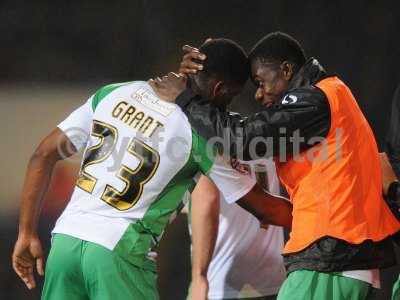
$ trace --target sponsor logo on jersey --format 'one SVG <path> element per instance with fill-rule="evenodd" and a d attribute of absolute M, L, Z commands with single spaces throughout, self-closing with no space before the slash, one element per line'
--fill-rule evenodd
<path fill-rule="evenodd" d="M 142 87 L 143 88 L 140 88 L 132 94 L 132 98 L 135 100 L 139 102 L 146 107 L 154 111 L 159 113 L 164 116 L 167 117 L 176 109 L 176 105 L 166 102 L 157 97 L 154 93 L 147 89 Z"/>

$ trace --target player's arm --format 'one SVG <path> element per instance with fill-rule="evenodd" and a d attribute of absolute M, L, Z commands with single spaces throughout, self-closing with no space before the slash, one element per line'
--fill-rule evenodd
<path fill-rule="evenodd" d="M 236 203 L 256 217 L 260 222 L 262 227 L 265 227 L 269 224 L 291 228 L 292 216 L 292 205 L 287 199 L 267 193 L 257 184 L 255 179 L 248 175 L 237 171 L 229 164 L 225 160 L 219 157 L 216 158 L 212 167 L 209 171 L 208 175 L 218 188 L 223 196 L 223 199 L 230 204 Z"/>
<path fill-rule="evenodd" d="M 12 259 L 14 270 L 25 283 L 30 290 L 36 286 L 33 274 L 34 267 L 40 275 L 44 275 L 44 262 L 43 253 L 37 232 L 38 222 L 44 196 L 49 185 L 52 173 L 57 162 L 62 159 L 73 154 L 76 150 L 74 146 L 66 135 L 57 127 L 41 142 L 29 160 L 22 192 L 21 200 L 19 226 L 19 232 Z"/>
<path fill-rule="evenodd" d="M 391 116 L 385 144 L 385 153 L 380 153 L 384 196 L 387 203 L 393 214 L 400 220 L 400 184 L 398 180 L 400 173 L 400 104 L 400 85 L 396 90 L 392 102 Z"/>
<path fill-rule="evenodd" d="M 219 192 L 216 186 L 205 176 L 202 175 L 191 195 L 191 216 L 192 238 L 192 295 L 191 299 L 207 299 L 208 289 L 208 284 L 207 275 L 208 267 L 212 257 L 218 232 L 219 218 Z"/>
<path fill-rule="evenodd" d="M 25 283 L 30 290 L 36 286 L 33 273 L 35 268 L 41 276 L 44 272 L 44 264 L 43 253 L 40 241 L 38 237 L 37 230 L 43 199 L 49 185 L 52 174 L 57 161 L 68 157 L 85 146 L 90 132 L 93 113 L 91 105 L 91 97 L 86 103 L 77 109 L 41 142 L 31 157 L 27 169 L 21 197 L 19 228 L 18 238 L 13 251 L 12 262 L 14 270 Z"/>
<path fill-rule="evenodd" d="M 389 161 L 387 154 L 383 152 L 384 153 L 379 153 L 380 159 L 381 172 L 382 176 L 383 190 L 384 195 L 388 194 L 390 184 L 391 184 L 398 181 L 397 177 Z"/>
<path fill-rule="evenodd" d="M 397 177 L 400 177 L 400 85 L 394 94 L 392 102 L 391 115 L 388 132 L 387 133 L 385 145 L 385 151 L 387 154 L 390 163 Z"/>
<path fill-rule="evenodd" d="M 380 153 L 380 161 L 382 178 L 383 186 L 383 190 L 384 198 L 389 207 L 396 218 L 400 220 L 400 184 L 386 154 L 387 153 Z"/>
<path fill-rule="evenodd" d="M 236 202 L 240 206 L 255 216 L 260 222 L 262 227 L 267 227 L 268 225 L 272 225 L 281 226 L 291 230 L 292 218 L 292 205 L 289 200 L 283 197 L 274 195 L 267 193 L 257 184 L 256 184 L 251 191 L 249 191 L 246 195 Z"/>

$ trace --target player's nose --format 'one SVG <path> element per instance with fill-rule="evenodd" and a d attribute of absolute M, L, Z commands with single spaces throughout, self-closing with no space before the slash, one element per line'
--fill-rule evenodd
<path fill-rule="evenodd" d="M 255 95 L 255 100 L 259 102 L 262 102 L 264 97 L 264 94 L 262 89 L 261 88 L 257 88 Z"/>

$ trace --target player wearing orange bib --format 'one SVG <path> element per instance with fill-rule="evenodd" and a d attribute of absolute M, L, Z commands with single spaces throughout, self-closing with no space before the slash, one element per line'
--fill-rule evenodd
<path fill-rule="evenodd" d="M 209 137 L 218 136 L 225 139 L 229 155 L 247 160 L 273 156 L 276 163 L 279 177 L 289 194 L 293 207 L 292 232 L 284 250 L 284 256 L 289 275 L 278 295 L 278 300 L 295 299 L 367 299 L 372 287 L 379 287 L 379 268 L 394 265 L 395 259 L 390 236 L 399 231 L 400 225 L 382 198 L 382 180 L 377 146 L 371 129 L 350 90 L 338 77 L 327 74 L 315 58 L 306 59 L 305 52 L 295 39 L 285 34 L 277 32 L 268 35 L 257 43 L 250 53 L 251 77 L 257 88 L 255 96 L 266 108 L 248 118 L 230 114 L 225 110 L 214 106 L 202 95 L 187 89 L 180 94 L 176 92 L 174 78 L 165 78 L 161 84 L 169 97 L 177 103 L 187 115 L 193 127 Z M 184 57 L 181 72 L 189 73 L 189 83 L 196 82 L 196 75 L 190 75 L 198 71 L 199 52 L 195 49 Z"/>

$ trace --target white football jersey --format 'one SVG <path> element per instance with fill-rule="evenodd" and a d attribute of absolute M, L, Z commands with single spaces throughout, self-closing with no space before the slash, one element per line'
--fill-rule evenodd
<path fill-rule="evenodd" d="M 166 226 L 182 205 L 182 197 L 185 192 L 193 189 L 195 183 L 193 179 L 201 172 L 215 181 L 222 194 L 233 202 L 247 193 L 256 182 L 235 171 L 221 159 L 217 159 L 212 150 L 207 148 L 206 140 L 193 131 L 186 117 L 177 105 L 160 100 L 147 82 L 138 81 L 105 86 L 98 91 L 81 107 L 74 112 L 58 126 L 69 138 L 78 150 L 86 146 L 77 183 L 69 203 L 57 222 L 52 233 L 61 233 L 99 244 L 124 256 L 133 263 L 145 267 L 145 258 L 153 247 L 156 246 Z M 225 172 L 230 173 L 228 177 L 214 171 L 217 164 L 226 164 Z"/>
<path fill-rule="evenodd" d="M 207 275 L 209 282 L 209 299 L 223 299 L 254 298 L 277 294 L 285 278 L 286 274 L 281 253 L 284 245 L 283 227 L 269 225 L 267 230 L 260 228 L 260 222 L 251 214 L 231 201 L 227 201 L 222 193 L 220 199 L 220 213 L 218 235 L 213 255 Z M 279 181 L 273 160 L 261 160 L 252 162 L 246 162 L 246 169 L 253 178 L 259 173 L 264 177 L 259 178 L 265 182 L 260 182 L 271 194 L 280 195 Z M 221 174 L 225 173 L 224 166 L 216 166 Z M 219 178 L 214 183 L 218 183 Z"/>

